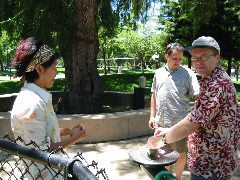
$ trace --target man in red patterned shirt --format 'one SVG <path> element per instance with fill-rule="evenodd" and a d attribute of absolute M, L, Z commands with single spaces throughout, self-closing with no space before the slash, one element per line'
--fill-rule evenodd
<path fill-rule="evenodd" d="M 178 123 L 170 128 L 158 128 L 155 132 L 166 144 L 175 142 L 188 136 L 188 166 L 191 173 L 191 180 L 203 180 L 207 179 L 216 180 L 223 180 L 230 179 L 232 174 L 238 168 L 239 160 L 237 151 L 240 139 L 240 115 L 235 88 L 230 78 L 224 70 L 219 66 L 220 62 L 220 48 L 216 40 L 211 37 L 202 36 L 195 40 L 192 44 L 190 51 L 192 63 L 197 72 L 202 78 L 200 82 L 200 93 L 191 112 L 182 120 Z"/>

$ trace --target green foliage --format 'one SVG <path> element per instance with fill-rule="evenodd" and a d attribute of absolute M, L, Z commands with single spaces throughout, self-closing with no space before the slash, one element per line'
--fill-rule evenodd
<path fill-rule="evenodd" d="M 119 74 L 107 75 L 101 76 L 101 78 L 104 83 L 104 90 L 107 91 L 115 91 L 132 92 L 134 91 L 134 87 L 138 87 L 139 83 L 139 77 L 141 76 L 145 76 L 146 78 L 146 86 L 147 90 L 146 94 L 149 94 L 152 83 L 154 72 L 150 73 L 152 72 L 142 74 L 141 72 L 131 72 L 133 73 L 125 74 Z M 20 91 L 22 85 L 17 81 L 0 81 L 0 94 L 5 94 L 16 93 Z M 48 89 L 52 91 L 59 90 L 63 90 L 65 81 L 64 79 L 56 79 L 54 85 L 54 86 L 55 87 Z M 236 81 L 234 81 L 234 85 L 236 89 L 237 93 L 237 97 L 240 102 L 240 82 Z"/>
<path fill-rule="evenodd" d="M 137 74 L 116 74 L 104 76 L 101 76 L 102 81 L 103 79 L 104 85 L 104 90 L 107 91 L 119 91 L 132 92 L 134 91 L 134 87 L 138 87 L 139 83 L 139 77 L 141 76 L 145 76 L 146 78 L 146 85 L 147 87 L 151 87 L 153 77 L 154 73 L 147 73 L 141 74 L 143 73 L 139 73 Z"/>
<path fill-rule="evenodd" d="M 54 47 L 61 52 L 65 52 L 68 40 L 72 37 L 73 32 L 76 28 L 76 22 L 75 17 L 76 13 L 75 8 L 75 4 L 73 0 L 69 0 L 49 1 L 45 0 L 39 1 L 30 1 L 24 0 L 20 1 L 8 0 L 10 1 L 5 0 L 0 3 L 0 26 L 1 30 L 5 29 L 8 33 L 11 40 L 14 40 L 16 47 L 16 43 L 21 37 L 34 36 L 46 42 L 49 46 Z M 119 27 L 119 24 L 128 26 L 129 27 L 136 27 L 137 20 L 141 18 L 147 18 L 146 10 L 150 8 L 151 2 L 155 2 L 157 0 L 143 0 L 139 1 L 117 0 L 105 0 L 107 1 L 100 0 L 98 3 L 98 13 L 97 23 L 100 30 L 101 28 L 100 39 L 107 38 L 105 37 L 111 38 L 115 34 Z"/>
<path fill-rule="evenodd" d="M 150 58 L 154 55 L 158 55 L 161 61 L 165 61 L 165 46 L 163 46 L 166 39 L 164 33 L 160 34 L 155 34 L 151 33 L 150 29 L 142 26 L 138 26 L 138 31 L 131 30 L 133 29 L 127 27 L 118 29 L 118 33 L 115 37 L 111 38 L 104 36 L 104 29 L 99 29 L 100 45 L 100 52 L 97 57 L 103 59 L 102 62 L 108 66 L 113 66 L 106 60 L 110 58 L 121 57 L 130 57 L 135 58 L 135 62 L 138 67 L 144 68 L 145 64 L 151 66 L 157 63 Z M 133 66 L 133 64 L 125 64 L 124 67 Z M 118 64 L 117 61 L 113 63 Z"/>
<path fill-rule="evenodd" d="M 153 77 L 154 73 L 145 73 L 143 74 L 139 72 L 140 73 L 122 74 L 105 75 L 101 76 L 101 78 L 104 83 L 104 90 L 107 91 L 117 91 L 132 92 L 134 91 L 134 87 L 138 87 L 139 83 L 139 77 L 141 76 L 145 76 L 146 78 L 146 85 L 147 87 L 151 87 Z M 20 91 L 22 85 L 17 81 L 0 81 L 0 94 L 3 94 L 16 93 Z M 65 79 L 56 79 L 53 87 L 48 90 L 52 91 L 59 90 L 63 90 L 65 85 Z"/>
<path fill-rule="evenodd" d="M 159 21 L 162 25 L 160 29 L 166 33 L 166 40 L 164 46 L 166 47 L 168 43 L 173 42 L 177 42 L 183 45 L 184 46 L 189 46 L 189 45 L 192 40 L 192 31 L 193 31 L 191 22 L 189 18 L 189 8 L 188 10 L 189 5 L 184 8 L 185 6 L 184 1 L 177 1 L 171 0 L 161 6 L 161 12 L 159 17 Z"/>
<path fill-rule="evenodd" d="M 137 20 L 141 17 L 145 17 L 145 13 L 153 0 L 103 0 L 91 1 L 57 0 L 59 1 L 49 0 L 33 1 L 23 0 L 19 1 L 13 0 L 2 0 L 0 4 L 0 30 L 4 29 L 10 34 L 11 38 L 19 41 L 19 39 L 31 36 L 34 36 L 50 46 L 61 55 L 64 61 L 66 70 L 66 89 L 71 93 L 65 93 L 63 100 L 63 111 L 66 113 L 95 113 L 100 111 L 101 100 L 98 95 L 102 93 L 102 87 L 97 74 L 96 67 L 96 59 L 99 47 L 99 43 L 97 33 L 102 26 L 104 35 L 110 37 L 119 24 L 128 26 L 132 24 L 136 24 Z M 85 99 L 83 103 L 74 103 L 74 99 L 81 99 Z"/>
<path fill-rule="evenodd" d="M 0 27 L 8 32 L 10 39 L 18 42 L 21 38 L 25 37 L 34 36 L 48 44 L 51 47 L 55 47 L 55 49 L 62 48 L 66 47 L 66 43 L 68 39 L 71 35 L 73 30 L 75 29 L 74 26 L 75 21 L 74 16 L 75 9 L 72 0 L 47 1 L 47 0 L 36 1 L 20 0 L 22 1 L 8 0 L 10 1 L 3 0 L 0 5 L 1 14 L 0 15 L 0 19 L 2 22 Z"/>
<path fill-rule="evenodd" d="M 162 47 L 163 36 L 159 34 L 154 35 L 152 34 L 147 34 L 147 29 L 141 28 L 138 29 L 142 31 L 142 33 L 137 32 L 130 29 L 124 29 L 121 33 L 120 32 L 116 38 L 116 40 L 122 49 L 124 49 L 125 55 L 129 57 L 135 57 L 138 61 L 142 63 L 147 62 L 149 61 L 152 55 L 161 53 L 162 51 L 161 47 Z"/>
<path fill-rule="evenodd" d="M 64 90 L 65 84 L 65 79 L 63 78 L 58 78 L 60 79 L 55 79 L 54 86 L 51 88 L 48 89 L 51 91 L 60 91 Z"/>
<path fill-rule="evenodd" d="M 10 28 L 14 29 L 15 33 L 19 35 L 17 38 L 32 35 L 30 36 L 35 36 L 52 46 L 64 48 L 66 43 L 68 39 L 72 37 L 72 33 L 76 28 L 76 22 L 75 18 L 76 16 L 75 5 L 74 1 L 70 0 L 50 1 L 45 0 L 39 1 L 28 1 L 26 0 L 17 2 L 12 0 L 10 3 L 3 3 L 3 7 L 11 9 L 10 13 L 6 13 L 4 17 L 15 17 L 14 19 L 2 27 L 6 27 L 10 32 Z M 97 21 L 99 29 L 101 28 L 105 29 L 103 35 L 109 37 L 114 36 L 115 31 L 118 27 L 119 23 L 123 25 L 126 24 L 136 26 L 136 21 L 141 18 L 146 18 L 146 10 L 149 9 L 150 5 L 153 0 L 130 1 L 122 0 L 118 1 L 114 0 L 99 0 L 98 3 L 98 10 L 97 14 L 98 16 Z"/>
<path fill-rule="evenodd" d="M 140 20 L 145 23 L 148 17 L 147 10 L 151 7 L 151 3 L 154 2 L 161 2 L 161 0 L 112 0 L 112 6 L 116 8 L 115 9 L 117 13 L 120 20 L 119 22 L 121 26 L 126 26 L 132 29 L 136 29 L 137 27 L 137 22 Z"/>
<path fill-rule="evenodd" d="M 226 70 L 227 70 L 228 62 L 227 60 L 222 58 L 220 62 L 220 65 Z"/>
<path fill-rule="evenodd" d="M 240 100 L 240 82 L 236 81 L 234 81 L 234 85 L 236 89 L 237 93 L 237 98 L 239 102 Z"/>
<path fill-rule="evenodd" d="M 172 0 L 163 5 L 161 10 L 160 21 L 164 24 L 163 29 L 167 34 L 169 40 L 177 40 L 185 46 L 189 46 L 193 40 L 202 35 L 215 37 L 219 43 L 221 47 L 221 55 L 228 60 L 232 58 L 239 59 L 240 47 L 240 9 L 239 5 L 237 5 L 235 0 L 226 1 L 224 0 L 211 0 L 207 1 L 203 0 L 182 0 L 178 1 Z"/>
<path fill-rule="evenodd" d="M 168 41 L 177 41 L 186 46 L 191 45 L 192 41 L 200 36 L 211 36 L 215 38 L 218 42 L 221 48 L 221 55 L 228 63 L 223 62 L 229 75 L 230 74 L 233 59 L 239 61 L 240 47 L 240 7 L 236 0 L 211 0 L 207 1 L 203 0 L 170 0 L 163 4 L 161 8 L 160 20 L 163 24 L 162 29 L 167 35 Z"/>
<path fill-rule="evenodd" d="M 8 71 L 2 71 L 1 73 L 0 71 L 0 76 L 7 76 L 11 73 Z"/>
<path fill-rule="evenodd" d="M 114 35 L 119 23 L 119 17 L 116 11 L 114 11 L 111 5 L 111 1 L 109 0 L 104 0 L 106 1 L 100 0 L 98 4 L 98 27 L 100 27 L 101 31 L 100 35 L 103 39 L 104 37 L 108 38 L 112 37 Z"/>
<path fill-rule="evenodd" d="M 20 91 L 22 85 L 21 85 L 19 81 L 0 81 L 0 94 L 5 94 L 16 93 Z"/>
<path fill-rule="evenodd" d="M 15 43 L 14 41 L 10 41 L 10 38 L 6 31 L 2 30 L 4 31 L 1 31 L 0 38 L 0 65 L 3 65 L 3 64 L 8 68 L 10 65 L 12 54 L 14 53 L 13 48 L 14 50 Z M 5 69 L 0 69 L 2 71 Z M 0 66 L 2 67 L 4 66 Z"/>
<path fill-rule="evenodd" d="M 11 0 L 3 0 L 0 4 L 0 29 L 6 31 L 10 39 L 6 42 L 11 42 L 15 48 L 17 43 L 22 37 L 34 36 L 43 41 L 51 47 L 52 47 L 63 56 L 68 52 L 69 44 L 70 39 L 74 38 L 74 33 L 81 27 L 77 27 L 75 3 L 73 0 L 61 0 L 57 1 L 49 0 L 33 1 L 23 0 L 19 1 Z M 121 26 L 135 27 L 139 19 L 147 19 L 147 10 L 150 8 L 151 2 L 158 2 L 158 0 L 142 0 L 138 1 L 134 0 L 99 0 L 97 9 L 96 9 L 98 29 L 100 29 L 99 33 L 100 41 L 100 50 L 106 54 L 106 58 L 108 58 L 114 53 L 116 55 L 124 55 L 123 51 L 119 48 L 118 44 L 111 40 Z M 109 44 L 113 45 L 109 48 Z M 119 57 L 121 56 L 114 56 Z"/>

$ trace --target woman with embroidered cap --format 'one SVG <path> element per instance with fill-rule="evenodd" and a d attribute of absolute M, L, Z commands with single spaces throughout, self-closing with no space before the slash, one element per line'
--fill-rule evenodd
<path fill-rule="evenodd" d="M 43 150 L 48 149 L 48 145 L 57 150 L 60 146 L 64 148 L 77 142 L 85 137 L 86 133 L 83 125 L 80 124 L 76 126 L 71 130 L 67 128 L 59 129 L 58 121 L 52 105 L 52 95 L 45 89 L 52 87 L 57 73 L 57 57 L 53 50 L 46 45 L 39 41 L 34 36 L 20 41 L 17 48 L 15 57 L 13 61 L 13 65 L 16 69 L 16 76 L 22 78 L 25 82 L 14 103 L 11 115 L 11 125 L 15 139 L 19 136 L 23 139 L 25 143 L 29 143 L 33 141 Z M 52 179 L 49 175 L 51 176 L 48 171 L 43 170 L 40 177 L 45 177 L 42 179 Z M 59 135 L 69 135 L 69 138 L 65 138 L 62 142 Z M 37 173 L 34 179 L 37 179 L 38 174 Z"/>

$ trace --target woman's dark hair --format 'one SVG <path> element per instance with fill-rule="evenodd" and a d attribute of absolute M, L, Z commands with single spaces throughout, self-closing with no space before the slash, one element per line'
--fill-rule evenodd
<path fill-rule="evenodd" d="M 24 79 L 28 82 L 32 83 L 39 78 L 39 76 L 36 70 L 33 70 L 35 71 L 25 72 L 24 77 Z M 57 59 L 55 55 L 53 55 L 48 61 L 42 64 L 41 65 L 45 68 L 50 67 L 56 60 Z"/>
<path fill-rule="evenodd" d="M 26 69 L 34 56 L 43 45 L 43 43 L 35 38 L 36 37 L 31 37 L 24 39 L 19 42 L 18 45 L 16 52 L 16 54 L 13 60 L 13 65 L 16 69 L 16 71 L 15 76 L 19 77 L 23 77 L 27 82 L 34 82 L 37 78 L 38 80 L 39 76 L 36 70 L 30 71 L 31 72 L 26 72 Z M 42 64 L 41 65 L 46 68 L 52 65 L 55 60 L 57 59 L 56 55 L 53 55 L 48 61 Z"/>

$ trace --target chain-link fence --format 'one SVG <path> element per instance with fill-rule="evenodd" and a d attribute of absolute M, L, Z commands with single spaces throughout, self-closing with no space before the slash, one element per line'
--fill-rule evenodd
<path fill-rule="evenodd" d="M 99 168 L 98 163 L 93 160 L 91 162 L 86 159 L 81 152 L 76 153 L 75 157 L 69 157 L 67 153 L 61 148 L 57 150 L 51 150 L 50 147 L 44 151 L 33 141 L 28 144 L 25 143 L 23 139 L 19 137 L 14 140 L 7 134 L 3 137 L 0 137 L 0 180 L 16 180 L 35 179 L 39 180 L 44 179 L 55 179 L 80 180 L 88 180 L 103 179 L 107 180 L 109 179 L 106 172 L 104 168 Z"/>

